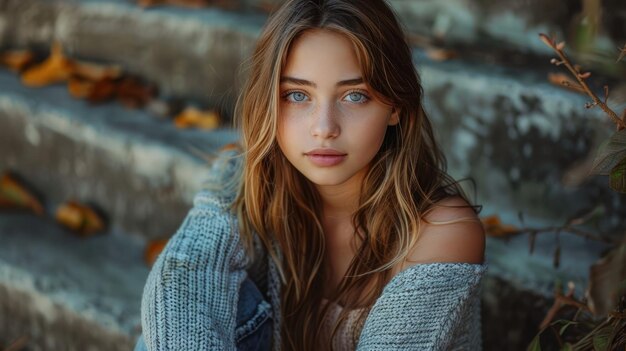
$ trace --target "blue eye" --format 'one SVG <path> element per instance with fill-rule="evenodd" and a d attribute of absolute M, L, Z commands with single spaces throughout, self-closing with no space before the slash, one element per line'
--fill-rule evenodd
<path fill-rule="evenodd" d="M 364 94 L 359 92 L 351 92 L 346 96 L 345 100 L 346 100 L 353 103 L 364 103 L 368 101 L 368 97 Z"/>
<path fill-rule="evenodd" d="M 305 101 L 307 97 L 306 94 L 305 94 L 301 92 L 290 92 L 284 95 L 284 96 L 288 101 L 293 102 L 301 102 Z"/>

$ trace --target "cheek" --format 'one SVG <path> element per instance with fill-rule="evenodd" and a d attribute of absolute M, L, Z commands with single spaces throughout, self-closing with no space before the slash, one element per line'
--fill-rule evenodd
<path fill-rule="evenodd" d="M 294 124 L 294 120 L 288 116 L 281 116 L 278 121 L 277 142 L 279 147 L 283 154 L 289 155 L 289 152 L 294 150 L 294 143 L 297 138 L 298 132 L 295 128 L 298 126 Z"/>

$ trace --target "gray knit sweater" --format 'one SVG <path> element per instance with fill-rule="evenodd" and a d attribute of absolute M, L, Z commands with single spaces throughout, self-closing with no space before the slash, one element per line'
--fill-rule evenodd
<path fill-rule="evenodd" d="M 141 310 L 143 336 L 148 350 L 236 350 L 235 343 L 236 317 L 239 287 L 250 271 L 250 261 L 245 252 L 237 228 L 237 218 L 228 209 L 233 197 L 226 192 L 204 190 L 195 195 L 193 207 L 177 232 L 170 240 L 152 268 L 144 289 Z M 362 350 L 481 350 L 480 282 L 487 265 L 463 263 L 432 263 L 415 265 L 397 274 L 387 285 L 369 313 L 356 348 Z M 267 270 L 262 275 L 273 314 L 273 350 L 280 350 L 280 279 L 273 261 L 266 255 L 263 259 Z M 253 280 L 259 280 L 259 276 L 252 276 Z"/>

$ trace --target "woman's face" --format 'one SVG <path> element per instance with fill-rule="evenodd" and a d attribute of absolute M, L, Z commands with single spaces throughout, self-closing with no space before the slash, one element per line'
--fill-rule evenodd
<path fill-rule="evenodd" d="M 369 165 L 381 146 L 388 126 L 398 124 L 398 116 L 392 107 L 375 99 L 373 93 L 365 84 L 353 45 L 344 35 L 327 30 L 309 30 L 292 43 L 280 80 L 280 94 L 278 144 L 284 155 L 294 167 L 313 183 L 319 186 L 340 185 L 350 181 L 361 181 Z"/>

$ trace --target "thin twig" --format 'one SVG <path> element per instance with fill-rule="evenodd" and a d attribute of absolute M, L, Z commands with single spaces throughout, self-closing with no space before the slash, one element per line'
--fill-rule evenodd
<path fill-rule="evenodd" d="M 626 129 L 626 123 L 619 118 L 616 113 L 603 102 L 597 96 L 589 87 L 584 80 L 590 76 L 590 72 L 581 73 L 579 68 L 574 66 L 563 52 L 564 42 L 556 44 L 554 39 L 551 38 L 544 34 L 540 34 L 542 41 L 553 49 L 560 57 L 561 61 L 554 63 L 558 65 L 564 64 L 576 79 L 584 90 L 592 99 L 593 103 L 587 106 L 593 107 L 597 105 L 611 118 L 616 125 L 618 130 Z"/>
<path fill-rule="evenodd" d="M 576 307 L 581 310 L 590 311 L 589 307 L 585 304 L 573 298 L 574 293 L 575 289 L 574 284 L 570 285 L 566 294 L 564 295 L 558 291 L 555 294 L 555 300 L 553 304 L 547 313 L 540 325 L 540 330 L 546 329 L 555 317 L 559 310 L 565 306 L 572 306 Z"/>

